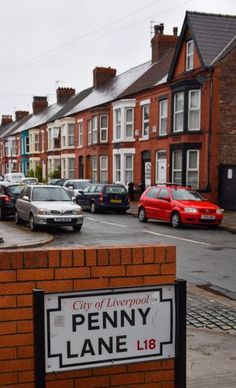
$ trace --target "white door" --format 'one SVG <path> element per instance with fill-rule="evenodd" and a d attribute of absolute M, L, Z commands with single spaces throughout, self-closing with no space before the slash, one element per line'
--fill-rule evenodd
<path fill-rule="evenodd" d="M 166 181 L 166 166 L 167 162 L 166 164 L 166 159 L 160 159 L 158 160 L 157 161 L 157 183 L 165 183 Z"/>

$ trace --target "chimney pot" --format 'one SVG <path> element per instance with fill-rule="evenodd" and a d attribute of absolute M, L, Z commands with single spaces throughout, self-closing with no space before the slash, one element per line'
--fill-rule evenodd
<path fill-rule="evenodd" d="M 157 35 L 159 32 L 159 25 L 155 25 L 154 28 L 155 35 Z"/>
<path fill-rule="evenodd" d="M 173 35 L 176 36 L 178 35 L 178 27 L 173 27 Z"/>
<path fill-rule="evenodd" d="M 96 67 L 93 71 L 93 84 L 94 88 L 99 88 L 109 80 L 114 77 L 116 76 L 116 69 L 114 69 L 110 67 Z"/>
<path fill-rule="evenodd" d="M 12 117 L 11 115 L 2 115 L 2 119 L 1 124 L 2 125 L 4 126 L 9 124 L 13 122 Z"/>
<path fill-rule="evenodd" d="M 59 105 L 65 104 L 67 100 L 71 97 L 75 95 L 75 89 L 67 87 L 59 87 L 56 92 L 57 96 L 57 104 L 61 104 Z"/>
<path fill-rule="evenodd" d="M 25 111 L 16 111 L 15 114 L 15 120 L 18 121 L 19 121 L 23 118 L 29 115 L 29 112 Z"/>
<path fill-rule="evenodd" d="M 159 29 L 161 36 L 164 32 L 164 24 L 162 23 L 160 23 L 159 28 Z"/>
<path fill-rule="evenodd" d="M 174 48 L 175 48 L 178 39 L 177 32 L 175 36 L 171 35 L 168 35 L 164 34 L 164 25 L 162 22 L 158 27 L 158 25 L 154 27 L 155 31 L 155 35 L 153 36 L 151 41 L 152 51 L 152 63 L 154 63 L 160 60 L 163 56 L 167 54 L 167 52 Z"/>
<path fill-rule="evenodd" d="M 48 106 L 47 97 L 35 96 L 33 98 L 32 110 L 33 108 L 33 114 L 36 115 L 40 113 Z"/>

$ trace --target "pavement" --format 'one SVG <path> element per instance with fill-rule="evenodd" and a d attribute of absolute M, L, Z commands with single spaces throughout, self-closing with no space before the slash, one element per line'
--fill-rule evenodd
<path fill-rule="evenodd" d="M 223 296 L 214 294 L 193 285 L 188 284 L 187 289 L 187 388 L 232 388 L 236 386 L 236 301 Z M 20 249 L 41 246 L 52 241 L 53 237 L 49 234 L 43 231 L 39 231 L 32 233 L 28 227 L 15 225 L 14 221 L 8 221 L 4 222 L 0 222 L 0 249 Z M 220 228 L 227 230 L 232 233 L 236 233 L 236 211 L 226 211 L 224 215 L 224 219 Z M 137 202 L 132 202 L 128 213 L 137 217 Z"/>

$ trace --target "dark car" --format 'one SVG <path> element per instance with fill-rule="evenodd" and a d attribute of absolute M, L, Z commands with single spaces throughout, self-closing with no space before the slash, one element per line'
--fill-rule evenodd
<path fill-rule="evenodd" d="M 20 193 L 25 186 L 26 185 L 15 183 L 11 183 L 3 181 L 1 181 L 0 184 L 0 220 L 3 220 L 7 218 L 7 217 L 14 216 L 15 212 L 15 203 Z"/>
<path fill-rule="evenodd" d="M 190 188 L 170 184 L 172 185 L 166 185 L 152 186 L 146 189 L 139 199 L 138 210 L 138 217 L 141 222 L 146 222 L 149 218 L 170 222 L 173 227 L 177 228 L 182 224 L 208 225 L 215 226 L 219 226 L 223 218 L 223 209 L 211 202 L 203 198 L 197 191 Z"/>
<path fill-rule="evenodd" d="M 120 213 L 124 213 L 128 210 L 130 206 L 129 202 L 129 198 L 127 190 L 124 185 L 116 184 L 105 184 L 97 183 L 95 184 L 91 184 L 85 188 L 82 192 L 78 194 L 76 198 L 76 202 L 83 208 L 81 209 L 89 210 L 93 213 L 100 211 L 116 211 Z"/>

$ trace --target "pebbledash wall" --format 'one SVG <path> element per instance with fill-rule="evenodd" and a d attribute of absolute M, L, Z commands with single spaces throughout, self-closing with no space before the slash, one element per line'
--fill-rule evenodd
<path fill-rule="evenodd" d="M 76 249 L 38 249 L 21 251 L 11 250 L 0 252 L 0 387 L 21 388 L 34 388 L 33 326 L 32 293 L 33 288 L 40 288 L 47 292 L 60 292 L 132 286 L 153 285 L 172 283 L 176 280 L 176 251 L 174 246 L 157 245 L 152 246 L 121 247 L 111 247 Z M 165 361 L 148 362 L 97 368 L 59 373 L 48 374 L 46 380 L 46 388 L 116 387 L 143 388 L 174 388 L 174 360 L 163 360 Z"/>

